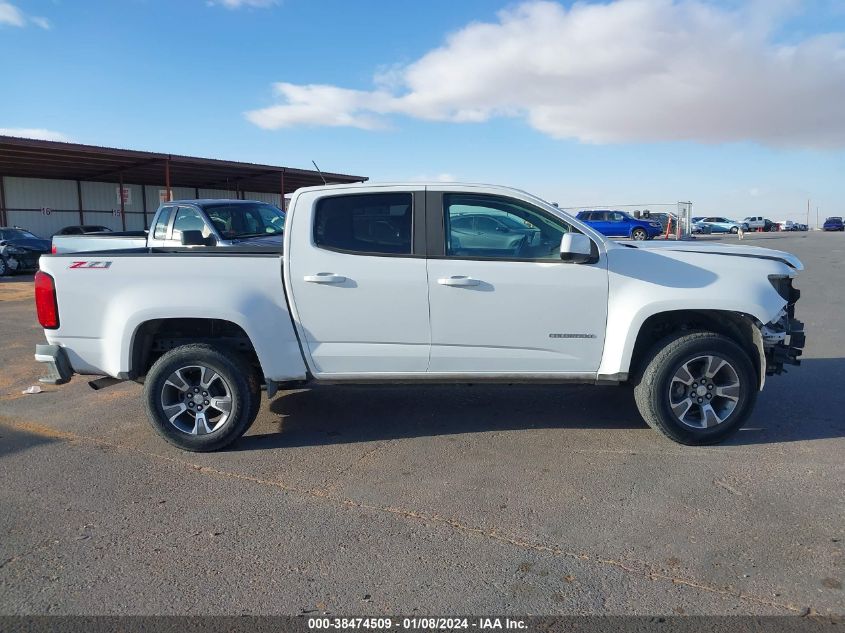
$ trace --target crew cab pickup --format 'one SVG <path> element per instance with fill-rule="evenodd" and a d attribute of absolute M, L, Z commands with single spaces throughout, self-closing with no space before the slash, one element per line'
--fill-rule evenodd
<path fill-rule="evenodd" d="M 781 373 L 785 364 L 797 364 L 804 342 L 803 325 L 793 315 L 799 293 L 791 283 L 803 264 L 790 254 L 762 248 L 679 242 L 613 242 L 576 218 L 528 193 L 498 186 L 446 184 L 366 185 L 308 187 L 295 192 L 286 218 L 283 247 L 169 247 L 42 256 L 36 283 L 36 308 L 48 342 L 37 346 L 35 358 L 48 366 L 47 382 L 64 383 L 75 373 L 104 376 L 92 384 L 125 380 L 143 381 L 145 405 L 153 427 L 169 442 L 193 452 L 219 449 L 238 439 L 256 418 L 263 388 L 270 398 L 280 388 L 311 383 L 517 382 L 627 384 L 633 387 L 639 412 L 647 423 L 671 439 L 684 444 L 714 443 L 729 437 L 747 420 L 768 375 Z"/>
<path fill-rule="evenodd" d="M 260 243 L 281 246 L 284 223 L 284 213 L 278 208 L 270 204 L 249 200 L 208 199 L 176 201 L 161 205 L 153 217 L 151 231 L 109 232 L 84 235 L 54 235 L 52 242 L 52 252 L 58 254 L 77 252 L 182 246 L 216 246 L 225 247 L 241 245 L 248 243 Z"/>

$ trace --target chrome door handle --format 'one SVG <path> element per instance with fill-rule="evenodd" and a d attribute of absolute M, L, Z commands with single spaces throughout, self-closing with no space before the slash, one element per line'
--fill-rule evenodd
<path fill-rule="evenodd" d="M 465 287 L 480 285 L 481 281 L 470 277 L 462 276 L 453 276 L 446 278 L 440 278 L 437 280 L 438 284 L 446 286 Z"/>
<path fill-rule="evenodd" d="M 329 284 L 338 284 L 346 281 L 346 277 L 332 273 L 321 273 L 323 272 L 312 275 L 308 275 L 304 276 L 304 281 L 312 283 Z"/>

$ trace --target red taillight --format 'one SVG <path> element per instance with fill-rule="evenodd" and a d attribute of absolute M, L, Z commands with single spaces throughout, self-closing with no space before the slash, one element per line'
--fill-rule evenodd
<path fill-rule="evenodd" d="M 35 290 L 35 300 L 38 319 L 42 327 L 46 329 L 57 329 L 59 326 L 59 319 L 54 280 L 50 275 L 39 270 L 35 276 L 34 286 Z"/>
<path fill-rule="evenodd" d="M 51 254 L 57 254 L 57 248 L 55 244 L 52 244 L 51 247 Z"/>

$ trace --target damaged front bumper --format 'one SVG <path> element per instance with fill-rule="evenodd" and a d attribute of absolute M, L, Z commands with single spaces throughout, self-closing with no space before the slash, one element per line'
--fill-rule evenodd
<path fill-rule="evenodd" d="M 792 278 L 778 278 L 771 281 L 781 296 L 787 300 L 787 304 L 776 319 L 764 326 L 761 331 L 762 335 L 766 360 L 766 375 L 773 375 L 785 373 L 784 365 L 800 365 L 800 357 L 806 342 L 803 322 L 795 318 L 795 304 L 800 297 L 800 291 L 792 287 Z"/>

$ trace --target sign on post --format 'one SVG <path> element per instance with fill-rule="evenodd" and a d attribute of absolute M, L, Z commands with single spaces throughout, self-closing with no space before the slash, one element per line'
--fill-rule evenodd
<path fill-rule="evenodd" d="M 122 187 L 118 186 L 116 188 L 117 203 L 119 207 L 121 204 L 121 196 L 123 205 L 131 205 L 131 188 L 126 186 Z"/>

